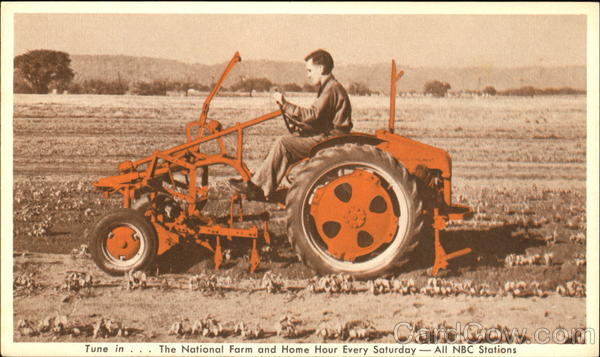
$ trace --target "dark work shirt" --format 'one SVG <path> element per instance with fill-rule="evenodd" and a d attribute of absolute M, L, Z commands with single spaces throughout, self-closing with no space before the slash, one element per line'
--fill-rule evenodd
<path fill-rule="evenodd" d="M 349 133 L 353 126 L 351 116 L 352 111 L 350 101 L 347 93 L 343 86 L 331 75 L 319 89 L 316 101 L 308 108 L 298 106 L 294 104 L 284 101 L 282 108 L 284 112 L 293 118 L 310 126 L 305 132 L 315 135 L 318 134 L 324 134 L 339 135 Z"/>

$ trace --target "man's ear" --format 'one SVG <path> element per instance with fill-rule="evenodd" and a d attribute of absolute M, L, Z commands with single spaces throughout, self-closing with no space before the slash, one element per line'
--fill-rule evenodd
<path fill-rule="evenodd" d="M 319 65 L 320 70 L 320 74 L 323 75 L 324 75 L 324 65 Z"/>

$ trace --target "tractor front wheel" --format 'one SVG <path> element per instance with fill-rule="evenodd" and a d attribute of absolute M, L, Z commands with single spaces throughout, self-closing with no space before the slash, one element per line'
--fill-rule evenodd
<path fill-rule="evenodd" d="M 104 271 L 112 275 L 121 275 L 132 270 L 141 270 L 149 266 L 157 255 L 157 235 L 152 225 L 146 218 L 143 213 L 133 209 L 124 208 L 113 211 L 101 217 L 93 226 L 89 238 L 90 249 L 94 262 Z"/>
<path fill-rule="evenodd" d="M 371 278 L 405 262 L 405 255 L 417 245 L 417 237 L 423 225 L 422 203 L 418 195 L 416 181 L 399 162 L 387 153 L 369 145 L 346 144 L 320 151 L 305 164 L 288 193 L 286 201 L 289 240 L 301 260 L 320 273 L 346 273 L 358 278 Z"/>

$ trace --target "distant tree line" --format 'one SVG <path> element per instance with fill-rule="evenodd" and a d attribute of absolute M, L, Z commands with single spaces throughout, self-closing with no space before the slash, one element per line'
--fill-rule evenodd
<path fill-rule="evenodd" d="M 120 95 L 124 94 L 145 95 L 165 95 L 169 92 L 183 92 L 187 93 L 191 90 L 202 92 L 209 91 L 212 86 L 190 81 L 171 81 L 161 80 L 145 81 L 107 80 L 94 79 L 79 81 L 73 81 L 75 74 L 70 66 L 71 60 L 69 54 L 61 51 L 43 50 L 33 50 L 14 58 L 14 93 L 35 93 L 42 94 L 54 90 L 61 93 L 66 92 L 74 94 L 105 94 Z M 457 94 L 482 95 L 530 96 L 541 95 L 562 95 L 585 94 L 586 90 L 580 90 L 567 87 L 542 89 L 531 86 L 525 86 L 513 89 L 497 90 L 492 86 L 488 86 L 481 90 L 463 90 Z M 242 76 L 228 88 L 223 87 L 223 91 L 238 92 L 245 92 L 251 95 L 255 92 L 267 92 L 277 85 L 266 78 L 249 78 Z M 447 95 L 451 88 L 451 84 L 437 80 L 432 80 L 425 83 L 422 94 L 443 97 Z M 370 95 L 374 93 L 364 82 L 350 82 L 347 88 L 350 95 Z M 316 92 L 316 88 L 306 83 L 301 86 L 295 83 L 287 83 L 279 86 L 285 92 Z"/>
<path fill-rule="evenodd" d="M 171 81 L 157 80 L 147 82 L 145 81 L 136 81 L 130 82 L 122 80 L 113 80 L 109 81 L 97 80 L 85 80 L 81 82 L 73 82 L 66 88 L 69 94 L 105 94 L 120 95 L 124 94 L 147 95 L 165 95 L 170 91 L 182 91 L 186 92 L 191 89 L 198 91 L 210 91 L 208 86 L 200 83 L 192 82 Z"/>
<path fill-rule="evenodd" d="M 524 96 L 557 95 L 579 95 L 586 94 L 586 90 L 576 89 L 569 87 L 554 88 L 550 87 L 546 88 L 538 88 L 531 86 L 524 86 L 519 88 L 515 88 L 503 90 L 497 90 L 492 86 L 488 86 L 481 90 L 462 90 L 454 94 L 459 94 L 475 95 L 479 96 L 484 95 L 493 96 L 497 95 L 506 96 Z"/>
<path fill-rule="evenodd" d="M 70 66 L 71 60 L 69 54 L 61 51 L 43 50 L 33 50 L 14 58 L 14 85 L 13 92 L 18 93 L 33 93 L 44 94 L 55 90 L 60 93 L 67 92 L 73 94 L 98 94 L 121 95 L 125 94 L 144 95 L 165 95 L 169 92 L 186 92 L 193 90 L 201 92 L 210 90 L 211 86 L 204 84 L 193 82 L 157 80 L 149 81 L 105 80 L 93 79 L 78 81 L 73 81 L 75 74 Z M 276 85 L 266 78 L 250 78 L 242 77 L 228 88 L 223 87 L 223 91 L 246 92 L 250 95 L 254 92 L 268 92 Z M 306 83 L 301 86 L 295 83 L 287 83 L 280 86 L 286 92 L 316 92 L 316 88 Z M 372 93 L 363 82 L 351 83 L 348 93 L 358 95 L 367 95 Z"/>
<path fill-rule="evenodd" d="M 513 96 L 524 96 L 547 95 L 567 95 L 582 94 L 586 94 L 586 90 L 576 89 L 570 87 L 552 88 L 545 88 L 543 89 L 530 86 L 525 86 L 518 88 L 514 89 L 510 89 L 499 91 L 498 90 L 498 94 L 502 95 Z"/>
<path fill-rule="evenodd" d="M 496 96 L 494 95 L 511 96 L 561 95 L 573 95 L 586 94 L 585 90 L 574 89 L 570 87 L 552 88 L 536 88 L 532 86 L 525 86 L 518 88 L 502 90 L 496 90 L 496 88 L 492 86 L 487 86 L 482 90 L 463 90 L 452 93 L 460 95 L 464 94 L 482 96 L 480 95 Z M 423 94 L 438 97 L 442 97 L 446 96 L 451 88 L 450 84 L 436 80 L 432 81 L 429 81 L 424 85 Z M 415 94 L 415 90 L 408 93 Z"/>

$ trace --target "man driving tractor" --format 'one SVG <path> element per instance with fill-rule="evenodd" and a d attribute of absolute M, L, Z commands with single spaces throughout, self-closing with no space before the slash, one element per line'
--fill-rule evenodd
<path fill-rule="evenodd" d="M 466 247 L 447 254 L 439 238 L 448 221 L 472 218 L 472 207 L 452 203 L 451 185 L 452 171 L 450 156 L 445 150 L 394 134 L 396 82 L 403 74 L 392 61 L 390 96 L 390 115 L 387 128 L 371 133 L 352 133 L 351 108 L 347 93 L 332 75 L 333 60 L 327 51 L 317 50 L 305 57 L 309 82 L 319 86 L 317 99 L 309 108 L 303 108 L 288 102 L 279 92 L 273 95 L 281 109 L 224 129 L 217 120 L 207 121 L 210 102 L 235 64 L 242 59 L 237 51 L 204 102 L 200 118 L 186 125 L 186 142 L 135 161 L 123 161 L 118 166 L 119 174 L 102 178 L 92 184 L 106 196 L 117 192 L 123 196 L 123 207 L 103 215 L 92 227 L 89 236 L 92 257 L 99 267 L 110 274 L 117 275 L 151 267 L 155 259 L 180 242 L 193 241 L 214 253 L 215 269 L 223 262 L 221 238 L 251 239 L 252 245 L 249 262 L 252 273 L 261 260 L 257 248 L 258 226 L 234 226 L 234 204 L 242 204 L 238 194 L 231 197 L 229 226 L 222 226 L 204 209 L 209 197 L 209 166 L 226 165 L 238 171 L 241 177 L 239 181 L 232 180 L 232 186 L 253 200 L 275 199 L 273 194 L 292 164 L 306 158 L 307 162 L 296 174 L 285 198 L 288 241 L 300 259 L 319 273 L 328 274 L 347 273 L 356 278 L 372 278 L 409 262 L 408 255 L 419 243 L 424 234 L 433 229 L 435 258 L 431 274 L 448 267 L 448 260 L 470 253 L 471 249 Z M 243 130 L 276 118 L 281 114 L 291 135 L 280 137 L 259 169 L 252 176 L 243 160 Z M 237 141 L 236 156 L 229 155 L 222 137 L 235 134 Z M 216 141 L 220 149 L 217 153 L 205 153 L 200 150 L 202 144 Z M 265 222 L 263 237 L 267 245 L 270 240 Z M 174 176 L 180 174 L 186 178 L 186 182 L 175 181 Z M 245 221 L 240 205 L 239 222 Z M 199 129 L 194 137 L 191 130 L 195 127 Z M 196 171 L 202 168 L 200 177 Z"/>
<path fill-rule="evenodd" d="M 230 180 L 231 186 L 238 191 L 245 194 L 249 200 L 266 200 L 272 195 L 282 180 L 289 166 L 294 163 L 308 156 L 311 149 L 317 144 L 331 137 L 349 133 L 353 126 L 351 116 L 352 111 L 350 101 L 345 89 L 335 78 L 332 73 L 334 62 L 332 57 L 326 50 L 318 49 L 305 56 L 307 75 L 310 85 L 319 86 L 317 98 L 310 107 L 302 107 L 289 102 L 285 98 L 281 92 L 275 92 L 272 96 L 280 107 L 284 115 L 293 120 L 300 130 L 300 135 L 288 135 L 279 137 L 260 167 L 248 182 L 235 179 Z"/>

